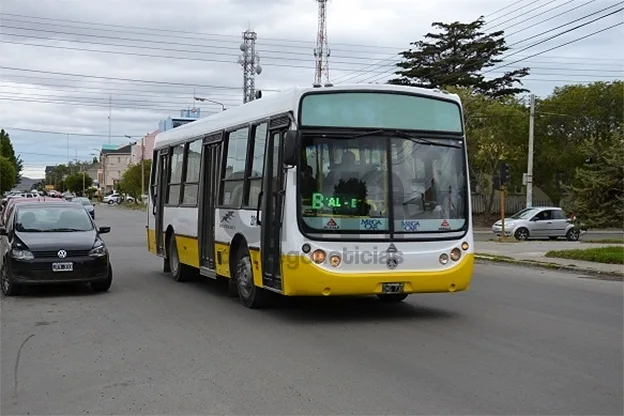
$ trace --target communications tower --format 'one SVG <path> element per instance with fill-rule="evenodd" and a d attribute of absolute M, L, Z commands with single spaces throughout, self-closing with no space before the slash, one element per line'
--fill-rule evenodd
<path fill-rule="evenodd" d="M 329 73 L 329 66 L 328 59 L 330 55 L 330 50 L 328 45 L 327 26 L 327 4 L 328 0 L 315 0 L 318 4 L 318 26 L 316 48 L 314 49 L 315 61 L 315 71 L 314 86 L 321 86 L 323 77 L 325 80 L 325 84 L 330 86 Z"/>
<path fill-rule="evenodd" d="M 260 58 L 256 50 L 257 33 L 248 28 L 243 34 L 243 42 L 240 46 L 242 54 L 239 58 L 238 62 L 243 68 L 243 79 L 244 83 L 243 87 L 244 99 L 244 104 L 262 96 L 261 95 L 259 90 L 256 94 L 255 85 L 255 75 L 261 74 L 262 68 L 259 63 Z"/>

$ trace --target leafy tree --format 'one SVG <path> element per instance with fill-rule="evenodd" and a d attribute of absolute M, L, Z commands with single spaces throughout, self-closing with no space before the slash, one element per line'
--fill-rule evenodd
<path fill-rule="evenodd" d="M 13 186 L 19 184 L 21 180 L 21 173 L 23 169 L 23 162 L 21 158 L 16 155 L 9 135 L 4 129 L 0 129 L 0 156 L 7 158 L 14 168 L 15 172 L 14 175 L 15 181 Z"/>
<path fill-rule="evenodd" d="M 16 184 L 16 177 L 14 164 L 6 157 L 0 155 L 0 195 L 4 194 L 4 192 L 12 190 Z"/>
<path fill-rule="evenodd" d="M 431 88 L 447 88 L 451 86 L 471 88 L 476 92 L 492 96 L 506 96 L 528 91 L 513 85 L 520 83 L 521 78 L 529 74 L 529 68 L 522 68 L 507 72 L 501 76 L 486 80 L 482 72 L 484 68 L 492 67 L 502 61 L 499 56 L 508 50 L 502 30 L 487 34 L 481 31 L 486 21 L 481 17 L 470 23 L 455 22 L 451 23 L 435 22 L 431 25 L 441 33 L 426 33 L 424 41 L 410 42 L 415 47 L 400 53 L 404 60 L 396 64 L 400 69 L 394 73 L 400 77 L 388 81 L 392 84 L 408 85 Z"/>
<path fill-rule="evenodd" d="M 92 185 L 93 181 L 91 177 L 86 174 L 86 172 L 76 172 L 66 177 L 65 184 L 68 190 L 75 193 L 82 193 L 83 189 L 87 190 L 86 189 Z"/>
<path fill-rule="evenodd" d="M 624 135 L 613 132 L 608 147 L 599 153 L 595 153 L 595 144 L 590 141 L 584 145 L 581 153 L 587 157 L 584 165 L 576 169 L 574 181 L 571 186 L 564 188 L 570 192 L 566 202 L 566 208 L 575 214 L 579 220 L 588 226 L 597 228 L 620 227 L 624 216 Z"/>
<path fill-rule="evenodd" d="M 509 162 L 511 181 L 508 187 L 519 189 L 521 186 L 522 174 L 526 169 L 528 122 L 529 115 L 527 110 L 516 98 L 510 97 L 495 98 L 476 93 L 471 89 L 450 88 L 450 92 L 454 92 L 460 95 L 464 107 L 468 153 L 471 175 L 477 182 L 480 193 L 485 196 L 486 213 L 491 214 L 494 199 L 493 178 L 498 175 L 498 168 L 501 161 Z"/>
<path fill-rule="evenodd" d="M 598 82 L 585 85 L 567 85 L 555 88 L 550 96 L 536 103 L 534 183 L 548 194 L 555 204 L 559 202 L 565 191 L 564 187 L 572 182 L 577 168 L 582 167 L 587 157 L 585 153 L 587 143 L 592 143 L 592 152 L 597 154 L 607 151 L 612 145 L 613 137 L 623 133 L 622 114 L 624 114 L 624 81 Z"/>
<path fill-rule="evenodd" d="M 128 194 L 134 197 L 136 201 L 140 201 L 141 187 L 141 164 L 139 163 L 128 167 L 123 174 L 120 183 L 120 191 Z M 144 160 L 144 188 L 147 192 L 151 166 L 151 160 Z"/>

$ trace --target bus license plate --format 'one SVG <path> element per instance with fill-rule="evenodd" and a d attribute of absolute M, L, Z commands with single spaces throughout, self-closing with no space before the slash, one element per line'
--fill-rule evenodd
<path fill-rule="evenodd" d="M 62 263 L 52 263 L 52 271 L 55 272 L 69 272 L 73 271 L 73 263 L 71 262 L 66 262 Z"/>
<path fill-rule="evenodd" d="M 387 294 L 392 294 L 403 293 L 404 289 L 404 283 L 383 283 L 382 286 L 382 293 Z"/>

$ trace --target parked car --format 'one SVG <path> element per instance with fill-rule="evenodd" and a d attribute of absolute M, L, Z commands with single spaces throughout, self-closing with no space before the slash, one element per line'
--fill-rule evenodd
<path fill-rule="evenodd" d="M 2 292 L 7 296 L 18 294 L 21 288 L 27 285 L 40 284 L 88 282 L 94 292 L 103 292 L 109 290 L 113 276 L 109 253 L 101 234 L 110 232 L 110 227 L 97 227 L 93 220 L 80 205 L 66 202 L 39 202 L 34 201 L 16 204 L 6 223 L 0 226 L 0 284 Z"/>
<path fill-rule="evenodd" d="M 89 199 L 85 197 L 77 197 L 72 200 L 73 203 L 76 203 L 82 205 L 85 209 L 91 216 L 94 220 L 95 218 L 95 211 L 94 207 Z"/>
<path fill-rule="evenodd" d="M 570 241 L 577 241 L 581 235 L 586 231 L 582 226 L 575 225 L 573 219 L 567 217 L 561 208 L 557 207 L 533 207 L 531 208 L 526 208 L 508 218 L 505 218 L 505 236 L 512 236 L 521 241 L 531 238 L 549 238 L 553 240 L 563 237 Z M 493 233 L 500 237 L 503 233 L 501 221 L 500 219 L 493 224 L 492 229 Z"/>
<path fill-rule="evenodd" d="M 124 201 L 130 202 L 134 202 L 135 200 L 132 196 L 126 195 L 128 194 L 123 195 L 117 192 L 113 192 L 112 194 L 108 195 L 103 198 L 103 202 L 109 204 L 120 203 Z"/>

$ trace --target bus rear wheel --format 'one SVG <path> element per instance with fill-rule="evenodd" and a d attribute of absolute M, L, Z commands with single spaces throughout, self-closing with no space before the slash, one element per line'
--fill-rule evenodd
<path fill-rule="evenodd" d="M 268 306 L 270 301 L 270 293 L 263 289 L 255 286 L 253 278 L 253 272 L 251 264 L 249 252 L 246 248 L 241 248 L 238 253 L 235 272 L 233 276 L 236 282 L 238 295 L 241 302 L 245 307 L 252 309 L 258 309 Z"/>
<path fill-rule="evenodd" d="M 408 295 L 409 294 L 378 294 L 377 296 L 379 300 L 380 300 L 387 303 L 397 303 L 402 301 L 406 299 Z"/>

